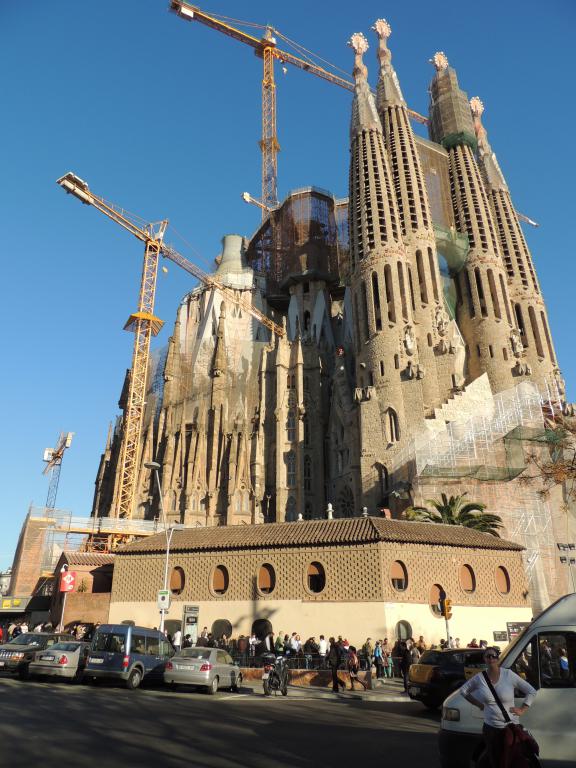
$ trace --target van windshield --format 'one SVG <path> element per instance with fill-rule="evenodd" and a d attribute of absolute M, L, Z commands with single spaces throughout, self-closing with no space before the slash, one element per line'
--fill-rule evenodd
<path fill-rule="evenodd" d="M 92 643 L 91 650 L 94 651 L 105 651 L 119 653 L 125 653 L 125 646 L 126 636 L 121 634 L 106 632 L 97 632 Z"/>

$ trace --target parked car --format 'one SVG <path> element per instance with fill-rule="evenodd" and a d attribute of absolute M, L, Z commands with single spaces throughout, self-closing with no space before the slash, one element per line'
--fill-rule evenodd
<path fill-rule="evenodd" d="M 535 736 L 540 748 L 540 760 L 543 766 L 558 768 L 573 768 L 576 764 L 576 752 L 574 732 L 574 721 L 576 709 L 576 594 L 572 593 L 561 598 L 545 610 L 509 644 L 498 661 L 501 667 L 511 669 L 537 689 L 537 697 L 519 722 Z M 472 757 L 480 747 L 482 738 L 483 713 L 466 700 L 457 690 L 444 701 L 439 739 L 441 768 L 469 768 Z M 519 696 L 515 703 L 517 707 L 523 697 Z"/>
<path fill-rule="evenodd" d="M 424 652 L 417 663 L 410 666 L 408 691 L 410 698 L 421 701 L 425 706 L 431 709 L 439 708 L 446 697 L 461 686 L 469 677 L 486 668 L 484 660 L 484 650 L 479 648 L 464 648 L 466 649 L 428 650 Z"/>
<path fill-rule="evenodd" d="M 182 650 L 166 663 L 164 674 L 164 682 L 170 685 L 181 684 L 203 687 L 208 694 L 215 694 L 219 688 L 229 688 L 233 691 L 238 691 L 242 681 L 242 675 L 238 666 L 227 652 L 220 649 L 203 647 L 193 647 Z"/>
<path fill-rule="evenodd" d="M 84 678 L 95 682 L 101 679 L 122 680 L 129 689 L 137 689 L 144 680 L 162 682 L 165 663 L 175 653 L 172 645 L 159 630 L 123 624 L 118 625 L 108 624 L 99 627 L 92 641 L 84 672 Z"/>
<path fill-rule="evenodd" d="M 85 642 L 77 641 L 57 642 L 43 651 L 36 652 L 35 659 L 29 664 L 29 675 L 34 676 L 40 676 L 64 678 L 72 682 L 77 682 L 81 679 L 85 666 L 90 644 Z"/>
<path fill-rule="evenodd" d="M 21 634 L 8 642 L 0 645 L 0 670 L 16 674 L 22 679 L 27 679 L 29 672 L 29 665 L 34 660 L 36 652 L 46 649 L 61 641 L 74 641 L 74 636 L 64 633 L 34 633 Z"/>

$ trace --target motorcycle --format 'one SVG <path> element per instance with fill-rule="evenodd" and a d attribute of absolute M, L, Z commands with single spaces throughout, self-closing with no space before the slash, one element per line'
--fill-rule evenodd
<path fill-rule="evenodd" d="M 289 672 L 286 660 L 282 655 L 277 657 L 273 654 L 264 654 L 262 658 L 263 664 L 262 681 L 265 696 L 269 696 L 274 692 L 280 692 L 283 696 L 287 696 L 288 692 L 288 684 Z"/>

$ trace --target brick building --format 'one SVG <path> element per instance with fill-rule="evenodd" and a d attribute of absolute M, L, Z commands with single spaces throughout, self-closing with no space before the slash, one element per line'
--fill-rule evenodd
<path fill-rule="evenodd" d="M 368 637 L 424 636 L 436 644 L 445 634 L 445 623 L 437 608 L 442 588 L 453 603 L 452 635 L 468 642 L 473 636 L 491 641 L 493 631 L 506 631 L 507 622 L 529 621 L 532 617 L 520 545 L 465 528 L 390 520 L 382 518 L 361 517 L 349 519 L 302 521 L 290 525 L 280 524 L 202 528 L 174 531 L 170 554 L 170 584 L 172 600 L 168 621 L 181 622 L 186 605 L 198 608 L 198 625 L 211 627 L 218 621 L 230 622 L 233 636 L 249 635 L 256 623 L 269 619 L 274 631 L 299 632 L 302 637 L 339 634 L 358 644 Z M 109 619 L 112 623 L 130 620 L 145 626 L 158 626 L 157 591 L 163 584 L 166 538 L 162 533 L 131 544 L 116 553 Z"/>

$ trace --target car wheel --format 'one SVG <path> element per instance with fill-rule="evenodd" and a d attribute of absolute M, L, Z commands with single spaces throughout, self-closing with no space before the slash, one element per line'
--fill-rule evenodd
<path fill-rule="evenodd" d="M 18 670 L 18 676 L 20 680 L 30 680 L 30 675 L 29 668 L 26 664 L 26 666 L 20 667 Z"/>
<path fill-rule="evenodd" d="M 283 686 L 285 687 L 282 687 L 281 692 L 283 696 L 287 696 L 288 695 L 288 691 L 287 686 Z"/>
<path fill-rule="evenodd" d="M 142 673 L 140 669 L 136 668 L 132 670 L 126 682 L 126 686 L 129 690 L 133 690 L 137 689 L 140 685 L 142 681 Z"/>
<path fill-rule="evenodd" d="M 238 693 L 242 684 L 243 679 L 241 674 L 239 674 L 236 678 L 235 682 L 231 687 L 232 692 L 234 692 Z"/>
<path fill-rule="evenodd" d="M 218 689 L 218 684 L 219 680 L 217 676 L 215 676 L 212 681 L 212 683 L 208 686 L 207 687 L 207 693 L 210 695 L 214 695 L 217 693 Z"/>

